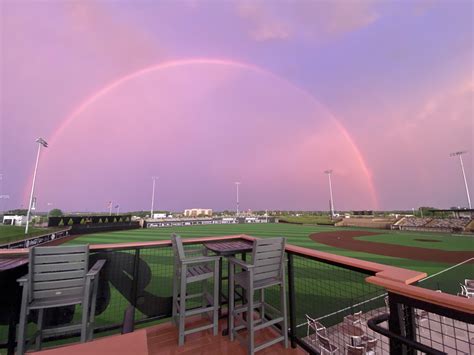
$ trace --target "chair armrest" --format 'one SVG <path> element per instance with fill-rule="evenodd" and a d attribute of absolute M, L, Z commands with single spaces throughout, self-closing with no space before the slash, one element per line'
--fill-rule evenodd
<path fill-rule="evenodd" d="M 88 277 L 94 278 L 101 270 L 104 265 L 106 262 L 105 258 L 97 261 L 96 262 L 89 271 L 86 275 Z"/>
<path fill-rule="evenodd" d="M 214 262 L 219 260 L 220 258 L 220 256 L 205 256 L 201 257 L 197 257 L 187 258 L 183 260 L 182 259 L 182 264 L 186 265 L 193 264 L 203 263 L 210 262 Z"/>
<path fill-rule="evenodd" d="M 28 282 L 28 277 L 29 275 L 27 274 L 17 279 L 17 282 L 21 284 L 19 285 L 23 285 Z"/>
<path fill-rule="evenodd" d="M 245 269 L 245 270 L 249 270 L 253 268 L 255 266 L 250 264 L 249 264 L 239 259 L 233 257 L 229 257 L 228 260 L 229 264 L 234 264 L 239 266 Z"/>

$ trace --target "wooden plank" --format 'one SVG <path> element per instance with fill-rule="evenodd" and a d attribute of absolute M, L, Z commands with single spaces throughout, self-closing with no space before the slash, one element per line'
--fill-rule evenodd
<path fill-rule="evenodd" d="M 270 265 L 259 267 L 255 269 L 254 270 L 254 275 L 275 271 L 279 271 L 281 268 L 281 262 Z"/>
<path fill-rule="evenodd" d="M 80 270 L 78 270 L 62 272 L 40 273 L 35 273 L 34 276 L 34 280 L 37 281 L 48 281 L 61 280 L 77 278 L 83 278 L 86 274 L 84 269 Z"/>
<path fill-rule="evenodd" d="M 271 251 L 269 252 L 265 252 L 256 254 L 255 259 L 255 261 L 260 260 L 261 260 L 282 256 L 282 251 Z"/>
<path fill-rule="evenodd" d="M 35 261 L 34 259 L 35 266 L 39 264 L 48 264 L 64 262 L 72 262 L 85 261 L 86 259 L 86 255 L 85 253 L 81 253 L 79 254 L 75 254 L 57 255 L 39 256 L 35 256 Z"/>
<path fill-rule="evenodd" d="M 279 264 L 281 263 L 281 257 L 275 257 L 273 258 L 269 258 L 256 260 L 254 265 L 257 267 L 269 265 L 272 265 L 276 263 Z"/>
<path fill-rule="evenodd" d="M 34 250 L 35 256 L 46 255 L 64 254 L 77 253 L 86 253 L 87 249 L 87 245 L 81 245 L 77 246 L 64 246 L 56 247 L 58 246 L 46 247 L 36 247 Z"/>
<path fill-rule="evenodd" d="M 34 291 L 33 294 L 33 298 L 37 298 L 39 299 L 43 298 L 58 297 L 58 298 L 66 296 L 82 296 L 84 291 L 84 287 L 75 287 L 71 288 L 67 288 L 59 290 L 50 290 Z"/>
<path fill-rule="evenodd" d="M 254 281 L 257 281 L 270 278 L 278 277 L 279 275 L 279 271 L 270 271 L 272 272 L 268 272 L 257 274 L 254 275 Z"/>
<path fill-rule="evenodd" d="M 33 285 L 33 290 L 35 291 L 48 290 L 56 290 L 64 288 L 80 287 L 84 287 L 85 283 L 84 278 L 78 278 L 76 279 L 64 280 L 56 281 L 52 281 L 34 282 Z"/>
<path fill-rule="evenodd" d="M 272 243 L 274 244 L 264 245 L 258 245 L 256 251 L 257 253 L 261 253 L 271 251 L 280 251 L 281 253 L 282 248 L 282 244 L 280 243 Z"/>
<path fill-rule="evenodd" d="M 35 273 L 47 272 L 58 271 L 65 271 L 80 270 L 84 270 L 85 268 L 85 262 L 73 262 L 75 263 L 53 264 L 49 264 L 35 265 L 35 270 L 34 268 Z"/>

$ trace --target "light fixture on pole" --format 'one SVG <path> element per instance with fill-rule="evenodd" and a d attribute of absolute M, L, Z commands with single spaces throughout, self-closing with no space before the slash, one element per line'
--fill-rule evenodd
<path fill-rule="evenodd" d="M 323 172 L 328 175 L 329 186 L 330 194 L 330 202 L 331 218 L 334 218 L 334 206 L 332 190 L 331 175 L 333 171 L 331 170 L 333 169 L 330 169 Z"/>
<path fill-rule="evenodd" d="M 460 161 L 461 168 L 463 176 L 465 187 L 468 203 L 469 210 L 470 209 L 472 209 L 469 191 L 467 181 L 463 163 L 462 156 L 464 154 L 468 152 L 466 151 L 457 151 L 459 152 L 454 152 L 449 155 L 452 157 L 458 156 Z"/>
<path fill-rule="evenodd" d="M 28 233 L 31 210 L 33 199 L 35 184 L 36 177 L 39 160 L 40 155 L 41 147 L 48 148 L 48 143 L 41 137 L 36 140 L 36 143 L 38 143 L 38 148 L 35 167 L 33 178 L 32 185 L 29 202 L 27 215 L 26 222 L 25 234 L 27 234 Z"/>
<path fill-rule="evenodd" d="M 153 179 L 152 196 L 151 207 L 150 218 L 153 218 L 154 207 L 155 191 L 155 182 L 157 178 L 158 177 L 153 176 L 152 179 Z"/>
<path fill-rule="evenodd" d="M 236 215 L 238 218 L 239 214 L 239 185 L 242 183 L 238 182 L 235 182 L 236 188 Z"/>

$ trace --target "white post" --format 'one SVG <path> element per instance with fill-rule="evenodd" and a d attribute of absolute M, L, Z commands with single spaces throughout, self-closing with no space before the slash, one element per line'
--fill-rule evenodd
<path fill-rule="evenodd" d="M 120 207 L 120 205 L 117 205 L 117 208 L 116 215 L 119 215 Z"/>
<path fill-rule="evenodd" d="M 155 190 L 155 183 L 156 177 L 151 178 L 153 179 L 152 196 L 151 207 L 150 218 L 153 218 L 154 206 Z"/>
<path fill-rule="evenodd" d="M 331 214 L 331 218 L 334 218 L 334 205 L 333 198 L 332 187 L 331 178 L 332 170 L 326 170 L 325 172 L 328 176 L 329 185 L 330 195 L 330 204 Z"/>
<path fill-rule="evenodd" d="M 459 154 L 459 158 L 461 166 L 462 172 L 463 175 L 466 192 L 468 203 L 469 210 L 470 209 L 472 209 L 470 197 L 467 181 L 465 172 L 462 158 L 461 154 Z"/>
<path fill-rule="evenodd" d="M 468 152 L 466 151 L 459 151 L 450 154 L 451 157 L 455 156 L 459 156 L 460 163 L 464 181 L 468 204 L 469 209 L 473 209 L 472 208 L 469 191 L 467 181 L 463 163 L 462 156 L 464 154 Z"/>
<path fill-rule="evenodd" d="M 109 216 L 113 215 L 112 214 L 112 211 L 113 201 L 110 201 L 109 208 Z"/>
<path fill-rule="evenodd" d="M 236 217 L 240 216 L 239 215 L 239 188 L 240 182 L 235 182 L 236 186 Z"/>
<path fill-rule="evenodd" d="M 28 234 L 30 216 L 34 192 L 36 176 L 37 175 L 37 171 L 39 160 L 41 148 L 41 146 L 47 147 L 48 146 L 46 142 L 42 138 L 38 138 L 36 141 L 38 144 L 38 148 L 36 160 L 35 167 L 32 184 L 28 208 L 26 226 L 25 230 L 25 234 Z"/>

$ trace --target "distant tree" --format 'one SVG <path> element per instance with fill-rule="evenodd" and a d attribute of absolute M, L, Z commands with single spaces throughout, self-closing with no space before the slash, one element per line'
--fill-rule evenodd
<path fill-rule="evenodd" d="M 49 213 L 49 216 L 52 217 L 56 217 L 63 216 L 63 214 L 62 210 L 61 210 L 57 208 L 54 208 L 56 209 L 52 209 Z"/>

